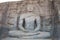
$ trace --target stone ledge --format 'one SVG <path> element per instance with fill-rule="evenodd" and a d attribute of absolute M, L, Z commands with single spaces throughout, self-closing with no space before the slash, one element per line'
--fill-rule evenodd
<path fill-rule="evenodd" d="M 24 39 L 14 38 L 10 38 L 8 37 L 1 40 L 53 40 L 51 39 Z"/>

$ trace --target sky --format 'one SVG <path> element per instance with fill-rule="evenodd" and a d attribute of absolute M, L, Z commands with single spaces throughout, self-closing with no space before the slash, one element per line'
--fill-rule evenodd
<path fill-rule="evenodd" d="M 20 0 L 0 0 L 0 3 L 6 2 L 17 1 L 22 1 Z"/>

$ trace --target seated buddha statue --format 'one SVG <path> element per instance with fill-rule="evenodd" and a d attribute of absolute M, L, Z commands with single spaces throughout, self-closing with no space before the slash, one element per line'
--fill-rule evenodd
<path fill-rule="evenodd" d="M 22 16 L 24 17 L 20 16 L 19 20 L 19 24 L 18 27 L 19 25 L 19 30 L 15 30 L 9 31 L 9 36 L 22 38 L 43 38 L 50 37 L 50 32 L 46 32 L 40 31 L 41 27 L 41 21 L 40 16 L 33 16 L 35 15 L 31 16 L 33 15 L 25 16 L 26 15 Z"/>

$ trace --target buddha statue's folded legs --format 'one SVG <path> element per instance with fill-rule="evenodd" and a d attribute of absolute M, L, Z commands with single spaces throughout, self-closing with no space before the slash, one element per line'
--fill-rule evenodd
<path fill-rule="evenodd" d="M 13 37 L 24 38 L 45 38 L 50 37 L 50 32 L 39 32 L 41 31 L 37 32 L 32 32 L 28 33 L 30 32 L 26 32 L 15 30 L 13 31 L 9 31 L 9 36 Z"/>

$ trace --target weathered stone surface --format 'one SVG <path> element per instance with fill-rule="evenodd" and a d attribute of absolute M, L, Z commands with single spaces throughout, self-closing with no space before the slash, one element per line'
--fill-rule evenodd
<path fill-rule="evenodd" d="M 16 29 L 17 23 L 17 17 L 16 10 L 10 10 L 12 11 L 8 11 L 8 15 L 7 22 L 8 28 L 12 30 L 15 29 Z"/>
<path fill-rule="evenodd" d="M 50 19 L 51 20 L 47 19 L 42 19 L 44 20 L 43 23 L 43 29 L 41 30 L 46 31 L 51 31 L 52 26 L 50 22 L 52 20 Z"/>

